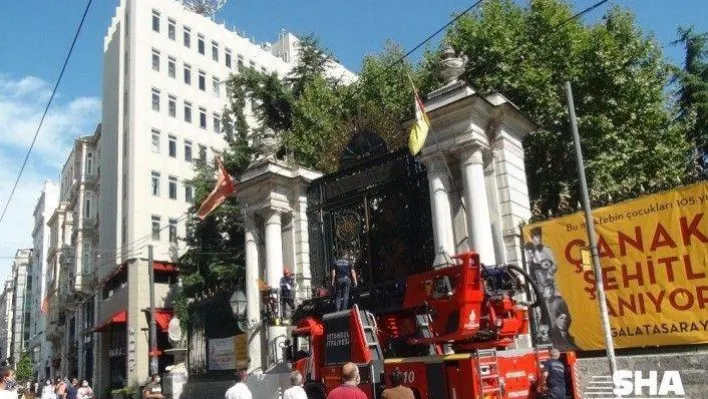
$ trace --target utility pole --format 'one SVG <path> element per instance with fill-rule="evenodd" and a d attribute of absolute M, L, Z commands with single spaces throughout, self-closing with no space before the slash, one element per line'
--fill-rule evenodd
<path fill-rule="evenodd" d="M 568 80 L 566 83 L 566 90 L 569 114 L 575 149 L 582 199 L 586 222 L 586 227 L 591 255 L 596 284 L 597 296 L 599 303 L 601 319 L 604 333 L 607 355 L 609 363 L 610 371 L 614 377 L 617 370 L 615 354 L 604 287 L 604 283 L 601 270 L 593 219 L 584 167 L 582 151 L 575 112 L 574 103 L 571 85 Z"/>
<path fill-rule="evenodd" d="M 149 328 L 150 338 L 150 375 L 158 374 L 157 344 L 156 335 L 155 302 L 154 271 L 153 246 L 149 244 L 148 249 L 149 284 L 150 312 L 150 324 Z"/>

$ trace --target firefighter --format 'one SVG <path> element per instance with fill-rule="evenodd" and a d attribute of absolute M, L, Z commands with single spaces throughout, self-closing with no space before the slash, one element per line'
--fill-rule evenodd
<path fill-rule="evenodd" d="M 353 266 L 353 263 L 345 257 L 342 257 L 334 261 L 331 268 L 331 282 L 333 289 L 333 293 L 335 296 L 334 303 L 337 311 L 345 310 L 349 308 L 349 302 L 350 290 L 352 286 L 356 288 L 358 284 L 357 276 Z"/>
<path fill-rule="evenodd" d="M 543 363 L 543 375 L 547 392 L 547 399 L 566 399 L 566 378 L 565 367 L 562 361 L 560 361 L 560 351 L 554 347 L 550 352 L 550 359 Z"/>

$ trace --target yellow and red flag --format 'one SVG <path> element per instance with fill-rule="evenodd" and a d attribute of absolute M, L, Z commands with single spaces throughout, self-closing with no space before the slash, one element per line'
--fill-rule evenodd
<path fill-rule="evenodd" d="M 424 145 L 431 125 L 426 113 L 424 104 L 421 99 L 410 76 L 409 76 L 413 89 L 415 101 L 416 120 L 410 131 L 409 142 L 409 149 L 412 155 L 417 155 Z"/>
<path fill-rule="evenodd" d="M 216 160 L 219 167 L 219 174 L 216 185 L 210 194 L 202 203 L 197 213 L 197 217 L 203 220 L 207 216 L 226 200 L 227 197 L 235 191 L 234 184 L 232 179 L 224 167 L 220 159 L 216 156 Z"/>

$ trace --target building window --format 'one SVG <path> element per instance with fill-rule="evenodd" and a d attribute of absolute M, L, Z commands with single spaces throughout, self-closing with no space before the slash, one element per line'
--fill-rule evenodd
<path fill-rule="evenodd" d="M 92 153 L 88 153 L 87 155 L 86 172 L 87 175 L 91 175 L 92 173 L 92 168 L 93 160 Z"/>
<path fill-rule="evenodd" d="M 237 58 L 237 62 L 239 71 L 241 71 L 243 69 L 244 65 L 244 59 L 242 55 L 238 55 Z"/>
<path fill-rule="evenodd" d="M 153 49 L 152 52 L 152 69 L 159 72 L 160 68 L 160 52 L 157 50 Z"/>
<path fill-rule="evenodd" d="M 154 10 L 152 12 L 152 30 L 159 33 L 160 31 L 160 14 L 158 11 Z"/>
<path fill-rule="evenodd" d="M 177 243 L 177 223 L 178 223 L 177 219 L 170 219 L 169 222 L 169 241 L 172 243 Z"/>
<path fill-rule="evenodd" d="M 177 178 L 173 176 L 170 176 L 169 179 L 169 188 L 168 186 L 169 192 L 169 198 L 172 199 L 177 199 Z"/>
<path fill-rule="evenodd" d="M 206 76 L 205 72 L 200 70 L 199 73 L 198 81 L 198 85 L 200 90 L 205 91 L 206 83 Z"/>
<path fill-rule="evenodd" d="M 154 129 L 152 131 L 152 142 L 151 140 L 152 145 L 151 145 L 153 154 L 154 153 L 159 153 L 160 149 L 160 132 Z"/>
<path fill-rule="evenodd" d="M 198 36 L 198 50 L 199 54 L 205 55 L 205 43 L 204 36 L 200 34 Z"/>
<path fill-rule="evenodd" d="M 207 152 L 206 152 L 207 150 L 205 146 L 203 145 L 199 145 L 199 157 L 202 162 L 206 162 Z"/>
<path fill-rule="evenodd" d="M 185 186 L 185 201 L 188 203 L 193 203 L 193 187 L 189 186 Z"/>
<path fill-rule="evenodd" d="M 151 222 L 152 240 L 157 241 L 161 240 L 160 239 L 160 229 L 161 231 L 160 222 L 160 216 L 153 215 L 151 218 Z"/>
<path fill-rule="evenodd" d="M 184 154 L 186 163 L 187 162 L 192 162 L 192 143 L 189 141 L 185 141 Z"/>
<path fill-rule="evenodd" d="M 267 71 L 265 67 L 261 67 L 261 71 L 263 74 L 267 74 Z"/>
<path fill-rule="evenodd" d="M 151 185 L 152 195 L 155 196 L 159 196 L 160 186 L 160 173 L 158 172 L 152 172 L 151 175 Z"/>
<path fill-rule="evenodd" d="M 89 217 L 90 219 L 91 211 L 91 203 L 90 199 L 86 199 L 85 201 L 84 212 L 84 218 L 88 219 Z"/>
<path fill-rule="evenodd" d="M 175 20 L 171 19 L 168 19 L 168 38 L 174 41 L 176 37 L 176 33 Z"/>
<path fill-rule="evenodd" d="M 168 56 L 168 76 L 172 78 L 176 78 L 176 60 L 175 58 L 170 56 L 169 58 Z"/>
<path fill-rule="evenodd" d="M 232 57 L 231 50 L 227 48 L 225 48 L 225 64 L 227 68 L 231 68 L 232 66 Z"/>
<path fill-rule="evenodd" d="M 191 30 L 189 27 L 185 26 L 184 28 L 183 26 L 183 43 L 185 47 L 190 48 L 191 46 Z"/>
<path fill-rule="evenodd" d="M 187 64 L 184 64 L 184 83 L 188 85 L 191 85 L 191 66 Z"/>
<path fill-rule="evenodd" d="M 199 122 L 200 128 L 205 129 L 207 128 L 207 112 L 205 108 L 200 107 L 199 110 Z"/>
<path fill-rule="evenodd" d="M 249 64 L 250 68 L 255 69 L 256 67 L 256 63 L 252 60 L 248 62 L 250 63 Z"/>
<path fill-rule="evenodd" d="M 176 97 L 172 95 L 168 95 L 168 110 L 169 116 L 174 117 L 176 117 Z"/>
<path fill-rule="evenodd" d="M 176 137 L 171 135 L 169 137 L 169 144 L 168 146 L 169 156 L 173 158 L 176 158 L 176 146 L 177 144 Z"/>
<path fill-rule="evenodd" d="M 212 42 L 212 57 L 213 61 L 218 62 L 219 60 L 219 46 L 217 42 L 213 41 Z"/>
<path fill-rule="evenodd" d="M 128 190 L 127 173 L 124 172 L 122 177 L 123 177 L 122 181 L 123 185 L 122 184 L 123 192 L 123 198 L 124 200 L 127 199 L 128 194 Z"/>
<path fill-rule="evenodd" d="M 220 86 L 221 82 L 220 81 L 217 77 L 213 77 L 212 81 L 213 91 L 214 93 L 217 97 L 220 96 Z"/>
<path fill-rule="evenodd" d="M 160 111 L 160 90 L 156 89 L 152 89 L 152 109 L 155 111 Z"/>
<path fill-rule="evenodd" d="M 192 107 L 191 103 L 187 102 L 185 102 L 184 105 L 184 121 L 188 123 L 191 123 L 192 121 Z"/>
<path fill-rule="evenodd" d="M 215 113 L 213 115 L 213 129 L 215 133 L 220 133 L 221 131 L 221 122 L 220 115 Z"/>

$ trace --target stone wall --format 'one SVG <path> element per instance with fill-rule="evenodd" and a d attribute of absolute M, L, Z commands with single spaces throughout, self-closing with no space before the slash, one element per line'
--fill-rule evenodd
<path fill-rule="evenodd" d="M 708 349 L 701 349 L 692 351 L 668 353 L 661 353 L 621 356 L 617 357 L 617 368 L 623 370 L 639 370 L 646 371 L 655 370 L 659 371 L 674 370 L 679 371 L 685 392 L 685 399 L 702 399 L 708 396 L 708 358 Z M 581 390 L 585 390 L 592 376 L 605 376 L 610 375 L 609 368 L 606 358 L 601 357 L 597 358 L 585 358 L 579 359 L 577 364 L 580 377 Z"/>

